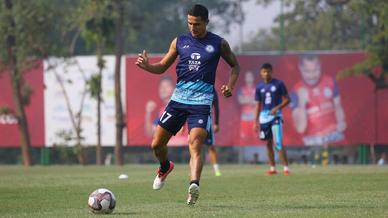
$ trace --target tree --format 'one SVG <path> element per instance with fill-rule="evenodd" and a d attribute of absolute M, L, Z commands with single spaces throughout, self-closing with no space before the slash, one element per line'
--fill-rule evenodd
<path fill-rule="evenodd" d="M 68 58 L 53 59 L 48 60 L 48 66 L 47 70 L 49 73 L 53 73 L 55 78 L 59 85 L 62 91 L 64 98 L 66 106 L 74 133 L 72 131 L 68 131 L 64 130 L 57 133 L 59 137 L 61 137 L 65 143 L 75 140 L 75 154 L 77 154 L 78 160 L 81 165 L 86 165 L 86 158 L 83 147 L 82 142 L 83 138 L 82 135 L 82 114 L 84 106 L 85 98 L 88 92 L 87 87 L 88 80 L 82 68 L 79 63 L 76 59 Z M 71 67 L 76 67 L 79 69 L 76 71 L 80 73 L 84 83 L 85 84 L 82 88 L 79 107 L 76 111 L 72 108 L 69 96 L 65 86 L 66 83 L 71 84 L 74 82 L 69 79 L 65 79 L 65 74 L 68 74 L 70 70 L 68 69 Z M 57 71 L 60 66 L 64 69 L 64 75 L 61 74 Z"/>
<path fill-rule="evenodd" d="M 373 35 L 371 36 L 371 40 L 367 47 L 367 59 L 362 62 L 357 64 L 350 68 L 342 71 L 337 74 L 337 78 L 340 79 L 350 76 L 356 76 L 360 75 L 365 76 L 371 80 L 375 85 L 376 91 L 382 89 L 387 89 L 388 87 L 388 23 L 388 2 L 371 0 L 369 1 L 361 1 L 356 4 L 354 8 L 364 17 L 365 21 L 373 30 Z"/>
<path fill-rule="evenodd" d="M 285 24 L 286 40 L 286 50 L 322 50 L 345 49 L 362 49 L 367 51 L 368 55 L 367 59 L 351 68 L 338 73 L 338 79 L 354 75 L 363 75 L 368 77 L 375 85 L 376 89 L 381 89 L 388 88 L 387 76 L 388 74 L 388 52 L 388 13 L 388 3 L 384 1 L 374 0 L 359 1 L 339 0 L 315 0 L 311 1 L 293 0 L 283 0 L 288 9 L 283 15 Z M 259 40 L 274 50 L 280 48 L 277 38 L 280 31 L 280 25 L 272 28 L 271 33 L 266 32 L 266 34 L 260 38 L 252 40 Z M 268 0 L 257 0 L 258 4 L 268 5 L 272 2 Z M 281 15 L 275 18 L 275 22 L 280 23 L 281 19 Z M 381 72 L 375 71 L 380 67 Z M 252 42 L 246 45 L 252 45 Z"/>
<path fill-rule="evenodd" d="M 24 165 L 28 166 L 32 165 L 30 150 L 31 145 L 25 108 L 28 104 L 28 95 L 23 91 L 28 87 L 23 78 L 24 73 L 30 68 L 35 67 L 38 60 L 56 49 L 51 43 L 53 39 L 50 34 L 52 31 L 56 30 L 59 23 L 52 23 L 56 20 L 55 18 L 58 14 L 55 8 L 52 8 L 50 2 L 42 0 L 31 1 L 15 0 L 3 0 L 0 4 L 0 29 L 2 34 L 0 34 L 0 58 L 3 68 L 7 69 L 10 74 L 12 85 L 13 98 L 15 106 L 15 116 L 18 122 L 20 133 L 20 141 Z M 32 91 L 27 93 L 32 94 Z"/>
<path fill-rule="evenodd" d="M 283 14 L 279 14 L 274 20 L 277 25 L 272 28 L 266 44 L 274 50 L 280 49 L 279 38 L 283 30 L 285 37 L 285 50 L 311 50 L 356 49 L 362 49 L 368 39 L 373 33 L 373 28 L 368 25 L 367 17 L 364 17 L 360 12 L 359 4 L 367 1 L 331 0 L 314 0 L 310 1 L 296 0 L 279 0 L 284 3 L 285 9 Z M 266 6 L 272 2 L 268 0 L 257 0 L 257 3 Z M 284 23 L 284 29 L 280 28 L 283 21 Z"/>
<path fill-rule="evenodd" d="M 113 34 L 114 28 L 112 13 L 112 1 L 93 1 L 83 1 L 79 8 L 76 18 L 75 24 L 80 24 L 81 28 L 81 37 L 85 40 L 87 47 L 95 47 L 95 51 L 97 59 L 98 72 L 91 76 L 88 82 L 89 86 L 89 92 L 92 98 L 96 99 L 97 103 L 97 129 L 96 162 L 97 165 L 102 165 L 101 131 L 101 104 L 103 99 L 101 95 L 102 91 L 102 72 L 105 67 L 105 61 L 103 57 L 106 47 L 111 47 L 113 44 Z"/>
<path fill-rule="evenodd" d="M 117 15 L 114 19 L 115 27 L 115 59 L 116 57 L 115 66 L 114 76 L 115 86 L 115 99 L 116 121 L 116 140 L 114 152 L 115 156 L 115 161 L 117 165 L 123 165 L 122 151 L 123 141 L 123 131 L 125 126 L 124 117 L 121 98 L 121 58 L 123 54 L 123 48 L 124 44 L 123 40 L 124 18 L 125 5 L 122 0 L 115 0 L 114 3 L 114 9 L 117 13 Z"/>

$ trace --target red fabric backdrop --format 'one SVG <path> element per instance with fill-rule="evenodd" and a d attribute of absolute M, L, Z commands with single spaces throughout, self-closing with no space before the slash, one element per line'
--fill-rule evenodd
<path fill-rule="evenodd" d="M 28 124 L 32 147 L 40 147 L 44 146 L 44 99 L 43 93 L 44 89 L 43 80 L 43 62 L 41 61 L 35 65 L 33 69 L 25 73 L 25 83 L 32 88 L 33 92 L 30 98 L 30 104 L 25 108 Z M 17 123 L 13 122 L 9 122 L 0 122 L 0 147 L 20 147 L 20 136 Z M 2 71 L 0 74 L 0 107 L 6 107 L 14 111 L 14 103 L 12 95 L 11 79 L 8 71 Z"/>

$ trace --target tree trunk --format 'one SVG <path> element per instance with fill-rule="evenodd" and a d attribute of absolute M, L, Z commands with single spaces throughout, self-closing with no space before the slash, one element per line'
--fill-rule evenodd
<path fill-rule="evenodd" d="M 10 33 L 7 37 L 7 43 L 8 63 L 12 85 L 12 92 L 15 105 L 15 114 L 18 121 L 18 125 L 20 133 L 20 140 L 23 159 L 25 166 L 31 166 L 32 162 L 30 150 L 31 145 L 30 140 L 28 129 L 28 124 L 27 119 L 24 108 L 24 104 L 22 100 L 21 88 L 23 79 L 22 72 L 19 71 L 17 62 L 17 58 L 14 52 L 15 48 L 16 40 L 15 36 Z M 5 6 L 7 10 L 11 12 L 13 6 L 11 0 L 5 0 Z M 10 26 L 14 31 L 15 25 L 14 19 L 11 15 L 8 19 Z"/>
<path fill-rule="evenodd" d="M 97 136 L 96 155 L 96 164 L 98 165 L 102 165 L 102 156 L 101 137 L 101 104 L 102 100 L 101 99 L 102 77 L 102 73 L 104 66 L 102 54 L 102 48 L 99 46 L 97 46 L 97 59 L 99 70 L 99 80 L 98 89 L 99 89 L 97 97 Z"/>
<path fill-rule="evenodd" d="M 116 6 L 119 16 L 115 22 L 115 59 L 116 57 L 115 66 L 115 73 L 114 77 L 115 81 L 115 108 L 116 116 L 115 114 L 116 120 L 116 140 L 114 153 L 115 155 L 115 161 L 117 165 L 123 165 L 122 151 L 123 141 L 123 130 L 125 125 L 123 121 L 124 118 L 123 113 L 121 97 L 121 80 L 120 76 L 121 68 L 121 59 L 123 51 L 123 36 L 122 32 L 123 26 L 123 20 L 124 6 L 121 0 L 119 1 L 115 1 Z"/>
<path fill-rule="evenodd" d="M 82 142 L 81 129 L 77 129 L 76 137 L 77 143 L 76 142 L 77 149 L 78 159 L 79 163 L 83 166 L 85 166 L 87 161 L 86 160 L 86 159 L 83 146 L 82 147 Z"/>

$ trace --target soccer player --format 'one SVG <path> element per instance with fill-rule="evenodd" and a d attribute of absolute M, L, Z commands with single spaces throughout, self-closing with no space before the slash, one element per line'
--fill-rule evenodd
<path fill-rule="evenodd" d="M 231 97 L 235 85 L 239 74 L 240 68 L 236 58 L 227 41 L 217 35 L 207 31 L 208 19 L 208 9 L 202 5 L 196 4 L 188 11 L 187 20 L 190 33 L 181 35 L 176 38 L 171 42 L 169 49 L 160 62 L 154 63 L 149 63 L 147 53 L 145 50 L 139 56 L 135 64 L 147 71 L 154 74 L 162 74 L 172 65 L 179 55 L 178 62 L 176 66 L 177 82 L 176 87 L 170 101 L 160 119 L 153 138 L 151 145 L 155 155 L 160 163 L 153 185 L 153 189 L 158 190 L 164 186 L 167 176 L 174 168 L 173 162 L 168 159 L 168 154 L 167 144 L 171 137 L 177 133 L 187 120 L 189 132 L 190 172 L 190 183 L 188 191 L 187 205 L 194 205 L 199 197 L 199 186 L 202 169 L 201 148 L 205 141 L 210 125 L 210 115 L 211 107 L 214 95 L 214 88 L 216 73 L 216 69 L 221 56 L 231 68 L 228 84 L 221 86 L 221 92 L 226 97 Z"/>
<path fill-rule="evenodd" d="M 255 121 L 254 127 L 257 132 L 260 126 L 260 134 L 259 132 L 260 139 L 267 141 L 267 152 L 270 165 L 270 169 L 267 173 L 267 175 L 272 175 L 277 174 L 275 163 L 273 145 L 279 153 L 280 158 L 284 167 L 283 172 L 287 177 L 289 174 L 288 162 L 285 148 L 283 147 L 282 140 L 282 114 L 281 109 L 291 102 L 285 84 L 280 80 L 272 78 L 272 65 L 268 63 L 264 63 L 260 70 L 260 74 L 263 80 L 263 82 L 258 83 L 256 87 L 255 96 L 256 102 L 257 100 L 256 109 Z"/>
<path fill-rule="evenodd" d="M 221 176 L 222 174 L 219 168 L 217 154 L 214 144 L 215 146 L 215 135 L 219 130 L 219 107 L 218 96 L 216 90 L 214 90 L 213 106 L 214 110 L 214 124 L 210 129 L 206 140 L 205 142 L 206 146 L 207 144 L 210 161 L 212 163 L 215 174 L 215 176 Z"/>

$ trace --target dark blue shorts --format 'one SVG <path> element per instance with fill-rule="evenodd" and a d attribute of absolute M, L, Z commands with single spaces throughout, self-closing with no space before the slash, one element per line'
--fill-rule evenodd
<path fill-rule="evenodd" d="M 158 125 L 165 129 L 174 135 L 178 132 L 187 120 L 189 133 L 192 128 L 202 128 L 209 131 L 211 124 L 210 114 L 211 106 L 207 105 L 189 105 L 173 101 L 170 101 L 161 117 L 158 122 Z"/>
<path fill-rule="evenodd" d="M 260 132 L 259 136 L 261 140 L 268 140 L 273 138 L 272 127 L 274 125 L 276 125 L 281 124 L 282 120 L 281 118 L 275 118 L 275 119 L 269 122 L 262 124 L 260 124 Z"/>
<path fill-rule="evenodd" d="M 208 134 L 206 139 L 205 142 L 206 145 L 214 145 L 215 141 L 214 132 L 212 126 L 209 131 L 208 129 Z"/>

